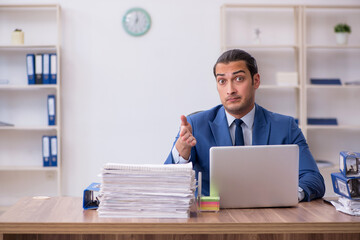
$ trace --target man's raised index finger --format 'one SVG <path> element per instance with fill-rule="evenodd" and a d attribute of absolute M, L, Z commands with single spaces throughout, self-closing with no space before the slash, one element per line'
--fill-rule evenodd
<path fill-rule="evenodd" d="M 182 126 L 186 126 L 188 124 L 187 119 L 184 115 L 181 115 L 181 124 Z"/>

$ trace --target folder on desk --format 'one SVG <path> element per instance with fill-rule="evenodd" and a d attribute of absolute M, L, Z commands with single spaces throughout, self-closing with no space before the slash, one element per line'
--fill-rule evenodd
<path fill-rule="evenodd" d="M 57 148 L 58 150 L 57 145 L 57 136 L 50 136 L 50 166 L 56 167 L 57 165 L 57 155 L 58 153 Z"/>
<path fill-rule="evenodd" d="M 43 55 L 41 54 L 36 54 L 35 57 L 35 84 L 42 84 L 43 65 Z"/>
<path fill-rule="evenodd" d="M 50 137 L 48 136 L 43 136 L 42 140 L 42 144 L 43 166 L 46 167 L 50 166 Z"/>
<path fill-rule="evenodd" d="M 43 54 L 43 69 L 42 80 L 43 78 L 42 83 L 45 84 L 49 84 L 50 82 L 50 55 L 48 54 Z"/>
<path fill-rule="evenodd" d="M 340 168 L 340 171 L 344 176 L 349 177 L 360 177 L 360 153 L 354 152 L 345 151 L 341 151 L 340 154 L 340 160 L 339 164 Z"/>
<path fill-rule="evenodd" d="M 93 209 L 97 209 L 99 205 L 100 202 L 97 196 L 100 190 L 100 183 L 97 183 L 95 182 L 91 184 L 84 190 L 83 199 L 83 208 L 84 210 Z"/>
<path fill-rule="evenodd" d="M 48 125 L 51 126 L 56 125 L 56 112 L 55 99 L 55 95 L 48 95 L 48 105 L 47 103 L 48 111 Z"/>
<path fill-rule="evenodd" d="M 56 84 L 57 82 L 57 55 L 55 54 L 50 54 L 50 84 Z"/>
<path fill-rule="evenodd" d="M 360 200 L 360 178 L 351 177 L 345 177 L 342 173 L 338 172 L 336 173 L 331 173 L 331 175 L 333 186 L 334 192 L 349 199 L 358 200 Z"/>
<path fill-rule="evenodd" d="M 28 78 L 28 84 L 30 85 L 35 84 L 35 55 L 33 54 L 27 54 L 26 57 L 27 74 Z"/>

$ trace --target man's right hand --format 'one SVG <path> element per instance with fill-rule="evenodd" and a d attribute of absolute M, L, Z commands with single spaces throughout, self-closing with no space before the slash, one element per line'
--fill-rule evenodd
<path fill-rule="evenodd" d="M 175 146 L 179 153 L 181 157 L 187 160 L 189 159 L 191 152 L 191 148 L 196 145 L 196 140 L 194 136 L 192 134 L 192 128 L 190 124 L 187 121 L 186 117 L 183 114 L 181 117 L 181 123 L 179 137 L 175 145 Z"/>

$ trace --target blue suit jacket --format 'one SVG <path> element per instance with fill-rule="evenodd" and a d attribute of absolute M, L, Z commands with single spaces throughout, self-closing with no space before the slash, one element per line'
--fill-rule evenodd
<path fill-rule="evenodd" d="M 309 201 L 315 198 L 319 198 L 323 196 L 325 192 L 325 187 L 323 178 L 320 173 L 303 135 L 294 118 L 274 113 L 267 110 L 256 104 L 256 106 L 253 129 L 252 145 L 259 145 L 297 144 L 299 147 L 299 186 L 304 190 L 305 196 L 304 201 Z M 224 107 L 220 105 L 209 110 L 198 113 L 187 117 L 188 122 L 192 125 L 193 135 L 197 141 L 197 145 L 191 149 L 191 159 L 197 176 L 198 171 L 202 171 L 203 185 L 202 195 L 209 196 L 209 149 L 213 146 L 232 146 L 232 142 L 228 126 Z M 174 163 L 171 151 L 164 164 L 170 164 Z M 173 148 L 179 136 L 178 133 L 173 146 Z"/>

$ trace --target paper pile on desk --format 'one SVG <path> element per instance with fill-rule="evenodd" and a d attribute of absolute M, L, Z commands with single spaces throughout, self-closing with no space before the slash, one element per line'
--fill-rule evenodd
<path fill-rule="evenodd" d="M 133 218 L 188 218 L 190 213 L 190 206 L 194 203 L 195 199 L 194 193 L 196 186 L 195 172 L 192 168 L 192 164 L 147 165 L 108 163 L 103 167 L 102 174 L 102 181 L 100 189 L 100 202 L 98 212 L 100 217 Z"/>
<path fill-rule="evenodd" d="M 337 201 L 331 201 L 332 205 L 337 209 L 335 210 L 351 215 L 356 216 L 360 216 L 360 200 L 353 200 L 343 197 L 341 197 L 341 195 Z"/>

